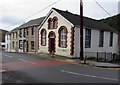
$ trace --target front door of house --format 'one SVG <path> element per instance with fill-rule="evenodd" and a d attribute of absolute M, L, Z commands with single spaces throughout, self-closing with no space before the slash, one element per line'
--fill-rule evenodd
<path fill-rule="evenodd" d="M 51 53 L 53 50 L 55 53 L 55 32 L 54 34 L 53 32 L 49 34 L 49 52 Z"/>
<path fill-rule="evenodd" d="M 26 45 L 27 43 L 26 48 L 26 52 L 28 52 L 28 47 L 29 45 L 27 40 L 27 42 Z"/>
<path fill-rule="evenodd" d="M 55 51 L 55 38 L 50 38 L 50 53 L 53 51 Z"/>
<path fill-rule="evenodd" d="M 26 40 L 23 40 L 23 52 L 26 52 Z"/>

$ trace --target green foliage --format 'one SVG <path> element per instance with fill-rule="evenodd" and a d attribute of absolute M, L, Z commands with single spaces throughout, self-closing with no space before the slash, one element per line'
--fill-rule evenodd
<path fill-rule="evenodd" d="M 117 30 L 120 30 L 120 14 L 116 15 L 115 16 L 104 19 L 99 20 L 107 24 L 113 28 Z"/>

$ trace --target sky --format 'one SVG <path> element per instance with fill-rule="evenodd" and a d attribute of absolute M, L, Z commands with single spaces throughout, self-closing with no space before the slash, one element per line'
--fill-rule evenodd
<path fill-rule="evenodd" d="M 50 10 L 53 7 L 62 10 L 66 11 L 67 10 L 75 14 L 80 14 L 80 0 L 1 0 L 0 5 L 0 29 L 8 30 L 9 31 L 13 29 L 30 20 L 42 17 L 47 15 L 47 14 Z M 111 16 L 109 15 L 113 16 L 118 14 L 118 3 L 120 0 L 83 0 L 83 12 L 84 16 L 95 19 L 97 19 L 97 20 L 109 17 Z M 96 1 L 109 13 L 108 15 L 100 6 L 96 4 Z"/>

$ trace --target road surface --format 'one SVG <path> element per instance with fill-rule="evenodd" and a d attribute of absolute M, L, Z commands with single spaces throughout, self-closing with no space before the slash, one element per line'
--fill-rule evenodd
<path fill-rule="evenodd" d="M 28 54 L 18 53 L 9 53 L 3 52 L 2 55 L 2 65 L 1 63 L 2 69 L 0 69 L 0 70 L 2 74 L 2 83 L 118 83 L 119 79 L 118 77 L 119 75 L 119 71 L 117 70 L 110 69 L 94 68 L 87 66 L 73 64 L 68 62 L 51 59 L 45 58 L 43 54 L 42 57 Z"/>

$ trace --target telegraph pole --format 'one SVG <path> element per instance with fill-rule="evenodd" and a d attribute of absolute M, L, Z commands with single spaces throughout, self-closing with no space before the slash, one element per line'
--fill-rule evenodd
<path fill-rule="evenodd" d="M 84 50 L 83 47 L 83 4 L 82 0 L 80 0 L 80 60 L 83 60 L 84 57 L 82 56 L 84 56 L 83 53 L 84 53 L 83 50 Z"/>

